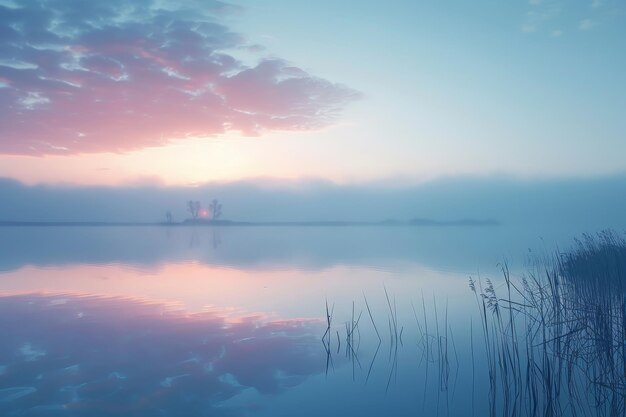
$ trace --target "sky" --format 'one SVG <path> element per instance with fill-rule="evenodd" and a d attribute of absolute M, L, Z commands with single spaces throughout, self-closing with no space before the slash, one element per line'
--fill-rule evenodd
<path fill-rule="evenodd" d="M 370 0 L 298 2 L 283 0 L 183 1 L 149 0 L 90 2 L 75 0 L 0 0 L 0 176 L 26 184 L 60 184 L 82 186 L 185 186 L 264 179 L 287 181 L 322 180 L 344 185 L 380 182 L 414 184 L 450 177 L 500 177 L 540 180 L 609 177 L 625 173 L 626 49 L 626 6 L 618 0 L 442 1 L 396 1 L 389 5 Z"/>

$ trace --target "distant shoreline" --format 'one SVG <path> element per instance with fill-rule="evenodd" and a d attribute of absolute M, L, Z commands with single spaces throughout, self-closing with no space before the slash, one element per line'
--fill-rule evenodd
<path fill-rule="evenodd" d="M 74 221 L 52 222 L 30 221 L 0 221 L 0 227 L 89 227 L 130 226 L 151 226 L 178 227 L 201 226 L 251 227 L 266 226 L 295 227 L 338 227 L 371 226 L 393 227 L 402 226 L 432 226 L 439 227 L 462 226 L 496 226 L 500 225 L 499 221 L 490 219 L 486 220 L 465 219 L 446 221 L 441 221 L 426 219 L 415 219 L 408 221 L 389 220 L 373 222 L 341 221 L 285 221 L 263 222 L 248 222 L 224 220 L 217 220 L 189 219 L 182 222 L 88 222 Z"/>

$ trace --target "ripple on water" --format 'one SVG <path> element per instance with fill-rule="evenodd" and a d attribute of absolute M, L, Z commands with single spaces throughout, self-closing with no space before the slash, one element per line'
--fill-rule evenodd
<path fill-rule="evenodd" d="M 31 394 L 37 391 L 37 389 L 33 387 L 12 387 L 10 388 L 0 389 L 0 402 L 7 402 L 12 401 Z"/>

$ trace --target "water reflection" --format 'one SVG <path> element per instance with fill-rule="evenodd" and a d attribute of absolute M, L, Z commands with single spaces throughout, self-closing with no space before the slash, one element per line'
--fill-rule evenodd
<path fill-rule="evenodd" d="M 10 270 L 0 274 L 0 330 L 4 336 L 0 345 L 0 415 L 49 415 L 53 414 L 90 415 L 283 415 L 317 416 L 328 413 L 328 403 L 336 405 L 330 415 L 354 416 L 405 415 L 447 416 L 488 415 L 489 371 L 476 303 L 467 287 L 467 279 L 479 265 L 482 276 L 500 276 L 484 271 L 508 254 L 526 255 L 538 233 L 520 234 L 504 228 L 442 229 L 400 228 L 258 228 L 77 227 L 71 228 L 0 228 L 0 268 Z M 228 306 L 249 311 L 270 311 L 291 319 L 281 322 L 264 315 L 232 314 Z M 324 316 L 324 299 L 329 300 L 332 323 L 296 318 Z M 143 300 L 170 300 L 179 306 L 149 302 Z M 204 311 L 206 305 L 218 306 L 216 310 Z"/>
<path fill-rule="evenodd" d="M 451 269 L 474 273 L 477 268 L 489 267 L 506 257 L 516 257 L 526 252 L 527 248 L 539 244 L 539 236 L 544 236 L 548 244 L 563 237 L 572 238 L 570 233 L 539 231 L 526 228 L 494 227 L 458 227 L 436 228 L 401 227 L 169 227 L 0 227 L 0 270 L 14 270 L 27 265 L 54 266 L 82 263 L 99 264 L 121 263 L 146 266 L 167 263 L 194 261 L 208 265 L 251 269 L 272 268 L 290 268 L 316 270 L 342 265 L 384 266 L 415 262 L 439 269 Z"/>
<path fill-rule="evenodd" d="M 373 309 L 365 296 L 360 303 L 353 303 L 351 315 L 344 321 L 334 315 L 334 305 L 326 308 L 326 328 L 322 337 L 322 344 L 327 356 L 327 375 L 333 379 L 338 371 L 334 364 L 339 361 L 349 364 L 352 382 L 359 384 L 372 385 L 391 397 L 397 390 L 404 391 L 399 385 L 406 385 L 412 389 L 410 402 L 405 398 L 396 402 L 403 406 L 402 413 L 408 415 L 418 411 L 423 415 L 434 416 L 461 416 L 472 415 L 477 410 L 481 413 L 487 413 L 484 404 L 474 405 L 475 394 L 484 394 L 483 389 L 476 390 L 474 370 L 470 373 L 467 366 L 470 362 L 469 354 L 473 353 L 473 342 L 471 333 L 467 334 L 456 327 L 462 321 L 455 317 L 456 337 L 448 313 L 448 304 L 438 305 L 436 299 L 428 301 L 423 298 L 416 303 L 411 302 L 412 317 L 401 314 L 395 295 L 390 295 L 386 290 L 382 301 L 386 303 L 386 310 Z M 456 340 L 461 337 L 461 351 L 457 351 Z M 457 384 L 460 380 L 463 389 L 457 393 Z"/>
<path fill-rule="evenodd" d="M 125 298 L 72 295 L 52 295 L 30 294 L 0 297 L 0 414 L 5 415 L 103 415 L 145 416 L 160 415 L 237 415 L 256 405 L 238 399 L 251 389 L 262 394 L 277 394 L 289 387 L 297 386 L 310 376 L 324 371 L 324 353 L 319 347 L 320 322 L 313 320 L 272 320 L 260 314 L 246 315 L 214 310 L 189 314 L 170 305 Z"/>

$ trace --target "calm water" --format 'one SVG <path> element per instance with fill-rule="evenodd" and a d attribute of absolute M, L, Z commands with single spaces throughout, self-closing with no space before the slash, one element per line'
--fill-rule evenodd
<path fill-rule="evenodd" d="M 487 415 L 487 376 L 481 358 L 476 301 L 467 286 L 468 276 L 499 278 L 498 262 L 508 260 L 514 275 L 521 273 L 529 253 L 569 241 L 577 232 L 540 231 L 503 226 L 454 228 L 352 227 L 341 228 L 253 227 L 226 228 L 148 227 L 0 228 L 0 414 L 4 416 L 74 415 L 175 416 L 336 416 L 448 416 Z M 332 313 L 330 331 L 327 323 L 326 304 Z"/>

